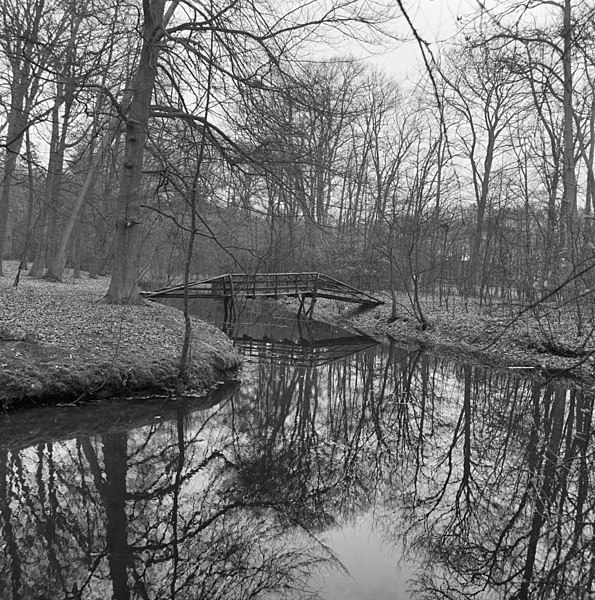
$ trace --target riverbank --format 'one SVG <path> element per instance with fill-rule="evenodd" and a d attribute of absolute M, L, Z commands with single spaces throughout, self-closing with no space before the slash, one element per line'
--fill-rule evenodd
<path fill-rule="evenodd" d="M 197 394 L 235 374 L 241 363 L 241 358 L 228 337 L 211 325 L 195 320 L 191 363 L 186 385 L 178 377 L 179 359 L 184 332 L 183 315 L 179 310 L 155 303 L 139 306 L 111 306 L 100 303 L 109 285 L 109 277 L 70 279 L 65 283 L 54 283 L 21 275 L 18 287 L 13 286 L 16 264 L 5 263 L 5 276 L 0 279 L 0 406 L 6 410 L 24 406 L 69 403 L 90 399 L 150 393 L 167 394 Z"/>
<path fill-rule="evenodd" d="M 378 338 L 389 336 L 399 342 L 495 368 L 514 369 L 525 374 L 548 378 L 554 377 L 571 379 L 589 387 L 595 387 L 595 338 L 590 320 L 584 319 L 583 331 L 579 330 L 576 315 L 560 311 L 554 306 L 543 306 L 535 310 L 525 311 L 521 308 L 495 304 L 481 307 L 477 301 L 453 297 L 440 303 L 430 298 L 422 300 L 422 307 L 429 326 L 424 330 L 413 315 L 406 296 L 399 297 L 397 318 L 392 320 L 390 299 L 385 295 L 386 303 L 377 307 L 364 309 L 323 299 L 317 300 L 313 318 L 357 330 Z M 287 299 L 286 304 L 296 311 L 298 303 Z"/>

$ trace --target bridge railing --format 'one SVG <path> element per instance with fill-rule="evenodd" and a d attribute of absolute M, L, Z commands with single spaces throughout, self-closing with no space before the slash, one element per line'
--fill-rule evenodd
<path fill-rule="evenodd" d="M 339 300 L 372 304 L 378 304 L 382 302 L 366 293 L 329 276 L 315 272 L 303 272 L 299 273 L 263 273 L 251 274 L 235 273 L 223 275 L 205 280 L 189 283 L 189 296 L 194 297 L 229 298 L 233 300 L 238 295 L 253 297 L 263 296 L 268 297 L 292 296 L 307 297 L 324 297 Z M 183 296 L 184 290 L 184 284 L 152 291 L 143 295 L 148 298 L 154 298 L 162 296 L 177 297 Z"/>
<path fill-rule="evenodd" d="M 257 295 L 270 295 L 277 296 L 297 294 L 310 292 L 314 287 L 318 278 L 318 273 L 282 273 L 262 274 L 256 274 L 256 275 L 232 274 L 225 276 L 224 289 L 227 289 L 228 285 L 232 284 L 236 294 Z"/>

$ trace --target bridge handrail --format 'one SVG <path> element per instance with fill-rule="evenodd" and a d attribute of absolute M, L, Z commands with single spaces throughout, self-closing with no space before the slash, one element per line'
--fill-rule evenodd
<path fill-rule="evenodd" d="M 293 273 L 257 273 L 253 274 L 235 273 L 221 275 L 202 280 L 192 282 L 188 284 L 189 289 L 200 293 L 202 287 L 202 292 L 206 295 L 211 295 L 215 297 L 219 294 L 232 297 L 239 293 L 244 293 L 256 295 L 272 295 L 276 297 L 284 294 L 328 297 L 342 300 L 339 295 L 352 296 L 353 300 L 358 299 L 363 302 L 369 302 L 375 304 L 383 303 L 370 294 L 325 274 L 317 272 L 295 272 Z M 184 283 L 148 292 L 142 292 L 143 296 L 147 298 L 162 296 L 169 294 L 173 295 L 184 290 Z M 212 295 L 206 292 L 213 291 Z"/>
<path fill-rule="evenodd" d="M 338 285 L 342 288 L 348 288 L 355 293 L 359 295 L 363 295 L 370 298 L 376 302 L 378 300 L 371 295 L 348 284 L 340 281 L 330 276 L 325 274 L 320 274 L 323 279 L 329 280 Z"/>

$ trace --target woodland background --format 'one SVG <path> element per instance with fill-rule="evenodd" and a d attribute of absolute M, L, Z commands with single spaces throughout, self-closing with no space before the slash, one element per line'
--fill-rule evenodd
<path fill-rule="evenodd" d="M 584 1 L 506 1 L 482 8 L 460 19 L 458 35 L 441 47 L 428 47 L 413 28 L 427 65 L 415 79 L 397 81 L 362 59 L 327 50 L 345 38 L 378 44 L 397 44 L 395 22 L 408 23 L 416 2 L 394 6 L 345 0 L 322 2 L 212 1 L 203 6 L 193 2 L 84 0 L 0 0 L 0 130 L 3 139 L 0 209 L 0 244 L 4 258 L 18 259 L 31 276 L 63 280 L 65 267 L 106 275 L 123 259 L 116 232 L 136 235 L 124 250 L 137 282 L 146 286 L 207 276 L 230 272 L 323 271 L 364 289 L 392 291 L 395 314 L 398 294 L 406 291 L 414 307 L 421 295 L 443 302 L 452 295 L 524 306 L 555 299 L 559 309 L 573 312 L 581 329 L 592 315 L 595 118 L 595 53 L 594 2 Z M 126 197 L 122 178 L 132 167 L 130 144 L 141 140 L 139 182 Z M 153 79 L 143 117 L 134 113 L 142 83 L 143 60 Z"/>

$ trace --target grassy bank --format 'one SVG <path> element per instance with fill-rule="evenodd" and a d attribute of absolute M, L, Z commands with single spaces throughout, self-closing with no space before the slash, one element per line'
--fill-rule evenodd
<path fill-rule="evenodd" d="M 579 329 L 577 317 L 569 309 L 561 310 L 555 305 L 544 305 L 531 310 L 494 303 L 490 306 L 480 306 L 477 301 L 451 297 L 448 302 L 439 303 L 429 297 L 422 301 L 422 308 L 429 325 L 424 331 L 410 309 L 410 304 L 405 296 L 400 297 L 396 319 L 392 318 L 389 299 L 386 295 L 386 304 L 365 310 L 322 299 L 316 303 L 314 318 L 356 329 L 377 337 L 388 335 L 406 344 L 422 346 L 430 350 L 477 362 L 492 367 L 522 370 L 545 377 L 566 377 L 578 380 L 589 386 L 595 385 L 595 339 L 592 322 L 583 317 L 583 327 Z"/>
<path fill-rule="evenodd" d="M 206 389 L 234 372 L 240 364 L 241 358 L 225 335 L 214 327 L 195 320 L 191 365 L 188 384 L 184 386 L 177 376 L 184 329 L 183 316 L 179 310 L 153 303 L 142 306 L 125 307 L 104 305 L 100 302 L 109 284 L 109 278 L 89 279 L 71 279 L 64 283 L 53 283 L 21 276 L 18 288 L 13 286 L 16 265 L 8 264 L 7 274 L 0 279 L 0 405 L 6 409 L 29 405 L 69 402 L 86 399 L 151 392 L 162 393 L 178 392 L 193 393 Z"/>

